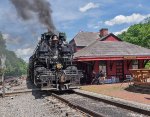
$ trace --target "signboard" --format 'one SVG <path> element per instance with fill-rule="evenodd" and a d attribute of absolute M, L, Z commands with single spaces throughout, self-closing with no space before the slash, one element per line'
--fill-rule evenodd
<path fill-rule="evenodd" d="M 122 58 L 127 59 L 136 59 L 136 56 L 125 56 Z"/>

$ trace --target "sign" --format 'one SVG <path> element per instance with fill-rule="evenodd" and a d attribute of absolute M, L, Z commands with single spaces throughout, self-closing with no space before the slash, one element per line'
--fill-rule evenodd
<path fill-rule="evenodd" d="M 136 56 L 125 56 L 122 58 L 127 59 L 136 59 Z"/>

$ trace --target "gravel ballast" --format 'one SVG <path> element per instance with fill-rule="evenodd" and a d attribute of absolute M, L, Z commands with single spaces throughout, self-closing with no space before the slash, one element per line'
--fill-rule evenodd
<path fill-rule="evenodd" d="M 26 93 L 14 95 L 9 97 L 1 98 L 0 99 L 0 117 L 66 117 L 66 112 L 68 116 L 70 112 L 70 111 L 74 111 L 74 115 L 69 117 L 74 117 L 75 115 L 79 115 L 76 117 L 80 117 L 84 116 L 74 110 L 69 108 L 67 105 L 64 105 L 64 108 L 59 108 L 58 104 L 62 106 L 63 104 L 59 102 L 60 103 L 52 103 L 52 100 L 55 100 L 49 96 L 49 100 L 47 100 L 47 96 L 44 94 L 36 91 L 31 93 Z"/>
<path fill-rule="evenodd" d="M 36 100 L 35 98 L 31 93 L 28 93 L 24 94 L 20 94 L 15 96 L 3 98 L 4 99 L 0 98 L 0 113 L 1 117 L 46 117 L 50 116 L 48 117 L 53 117 L 55 116 L 53 112 L 52 114 L 52 111 L 49 111 L 49 108 L 46 104 L 45 106 L 46 100 L 40 98 L 43 98 L 38 94 L 37 93 L 37 97 L 39 96 L 39 100 L 38 97 Z"/>

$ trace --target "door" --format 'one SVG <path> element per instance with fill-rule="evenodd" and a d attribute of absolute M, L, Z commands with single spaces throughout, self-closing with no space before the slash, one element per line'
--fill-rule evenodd
<path fill-rule="evenodd" d="M 117 61 L 116 64 L 116 77 L 118 77 L 120 81 L 124 80 L 124 65 L 123 61 Z"/>

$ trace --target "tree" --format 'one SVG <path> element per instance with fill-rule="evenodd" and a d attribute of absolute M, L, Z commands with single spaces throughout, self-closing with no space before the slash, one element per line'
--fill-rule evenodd
<path fill-rule="evenodd" d="M 150 23 L 143 23 L 145 24 L 139 23 L 141 24 L 136 24 L 132 26 L 131 25 L 127 31 L 122 33 L 123 34 L 118 35 L 118 37 L 125 41 L 127 41 L 127 42 L 135 44 L 146 48 L 150 48 Z"/>
<path fill-rule="evenodd" d="M 126 41 L 133 44 L 138 45 L 143 47 L 148 48 L 150 49 L 150 18 L 149 18 L 145 21 L 147 22 L 136 24 L 134 25 L 129 27 L 127 31 L 122 33 L 123 34 L 118 35 L 118 37 L 122 39 L 124 41 Z M 146 66 L 146 68 L 150 68 L 150 62 L 148 62 Z"/>

